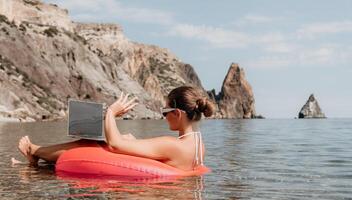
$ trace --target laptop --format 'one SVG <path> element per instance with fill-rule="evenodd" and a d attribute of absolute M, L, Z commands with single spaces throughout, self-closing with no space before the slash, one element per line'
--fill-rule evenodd
<path fill-rule="evenodd" d="M 104 105 L 100 103 L 87 102 L 75 100 L 69 100 L 68 105 L 68 136 L 78 138 L 103 141 L 105 139 L 104 128 L 104 115 L 103 113 Z"/>

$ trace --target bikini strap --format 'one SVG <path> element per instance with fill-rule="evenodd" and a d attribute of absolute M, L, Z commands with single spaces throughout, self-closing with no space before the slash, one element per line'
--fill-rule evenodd
<path fill-rule="evenodd" d="M 203 149 L 201 144 L 202 140 L 202 136 L 201 132 L 197 132 L 199 133 L 199 141 L 200 155 L 200 165 L 203 165 Z"/>
<path fill-rule="evenodd" d="M 198 132 L 190 132 L 181 136 L 178 137 L 178 139 L 180 139 L 184 137 L 189 135 L 194 134 L 195 146 L 195 157 L 193 163 L 193 168 L 194 168 L 199 165 L 203 165 L 203 149 L 201 144 L 202 140 L 202 137 L 201 132 L 197 131 Z"/>
<path fill-rule="evenodd" d="M 196 133 L 198 132 L 190 132 L 188 133 L 178 137 L 178 139 L 180 139 L 184 137 L 192 134 Z"/>
<path fill-rule="evenodd" d="M 201 132 L 196 132 L 196 134 L 194 134 L 195 144 L 195 156 L 193 168 L 199 165 L 203 165 L 203 149 L 201 144 L 202 140 Z"/>
<path fill-rule="evenodd" d="M 195 146 L 195 155 L 193 168 L 197 166 L 199 164 L 198 153 L 199 149 L 199 145 L 198 134 L 194 134 Z"/>

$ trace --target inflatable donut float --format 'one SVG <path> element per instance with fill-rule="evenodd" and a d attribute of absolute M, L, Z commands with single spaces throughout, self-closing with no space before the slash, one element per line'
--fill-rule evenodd
<path fill-rule="evenodd" d="M 120 176 L 142 178 L 163 177 L 172 176 L 176 177 L 201 175 L 210 171 L 206 166 L 199 166 L 193 170 L 189 171 L 181 170 L 158 161 L 146 158 L 114 153 L 103 147 L 81 147 L 69 150 L 63 153 L 59 158 L 56 163 L 55 169 L 57 173 L 74 175 L 107 176 Z"/>

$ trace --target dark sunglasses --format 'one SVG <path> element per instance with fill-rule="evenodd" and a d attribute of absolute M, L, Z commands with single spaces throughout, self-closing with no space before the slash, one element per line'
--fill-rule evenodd
<path fill-rule="evenodd" d="M 161 112 L 164 117 L 166 117 L 168 113 L 173 111 L 177 109 L 178 108 L 161 108 Z"/>

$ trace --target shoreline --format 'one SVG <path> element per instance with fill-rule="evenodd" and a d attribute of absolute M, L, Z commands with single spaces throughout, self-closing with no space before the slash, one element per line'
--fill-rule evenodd
<path fill-rule="evenodd" d="M 0 116 L 0 122 L 21 122 L 21 120 L 16 118 L 9 118 Z"/>
<path fill-rule="evenodd" d="M 60 119 L 46 120 L 30 121 L 20 120 L 16 118 L 10 118 L 0 117 L 0 123 L 32 123 L 51 122 L 67 122 L 67 119 Z M 337 120 L 348 119 L 352 119 L 352 117 L 337 117 L 331 118 L 310 118 L 306 119 L 288 118 L 264 118 L 265 121 L 266 120 L 296 120 L 300 121 L 313 120 Z M 116 118 L 116 121 L 124 121 L 149 120 L 164 120 L 164 118 L 154 118 L 156 119 L 148 118 L 149 119 L 143 118 L 130 119 L 122 118 Z M 263 120 L 263 119 L 255 118 L 251 119 L 247 119 L 223 118 L 204 118 L 201 120 Z"/>

